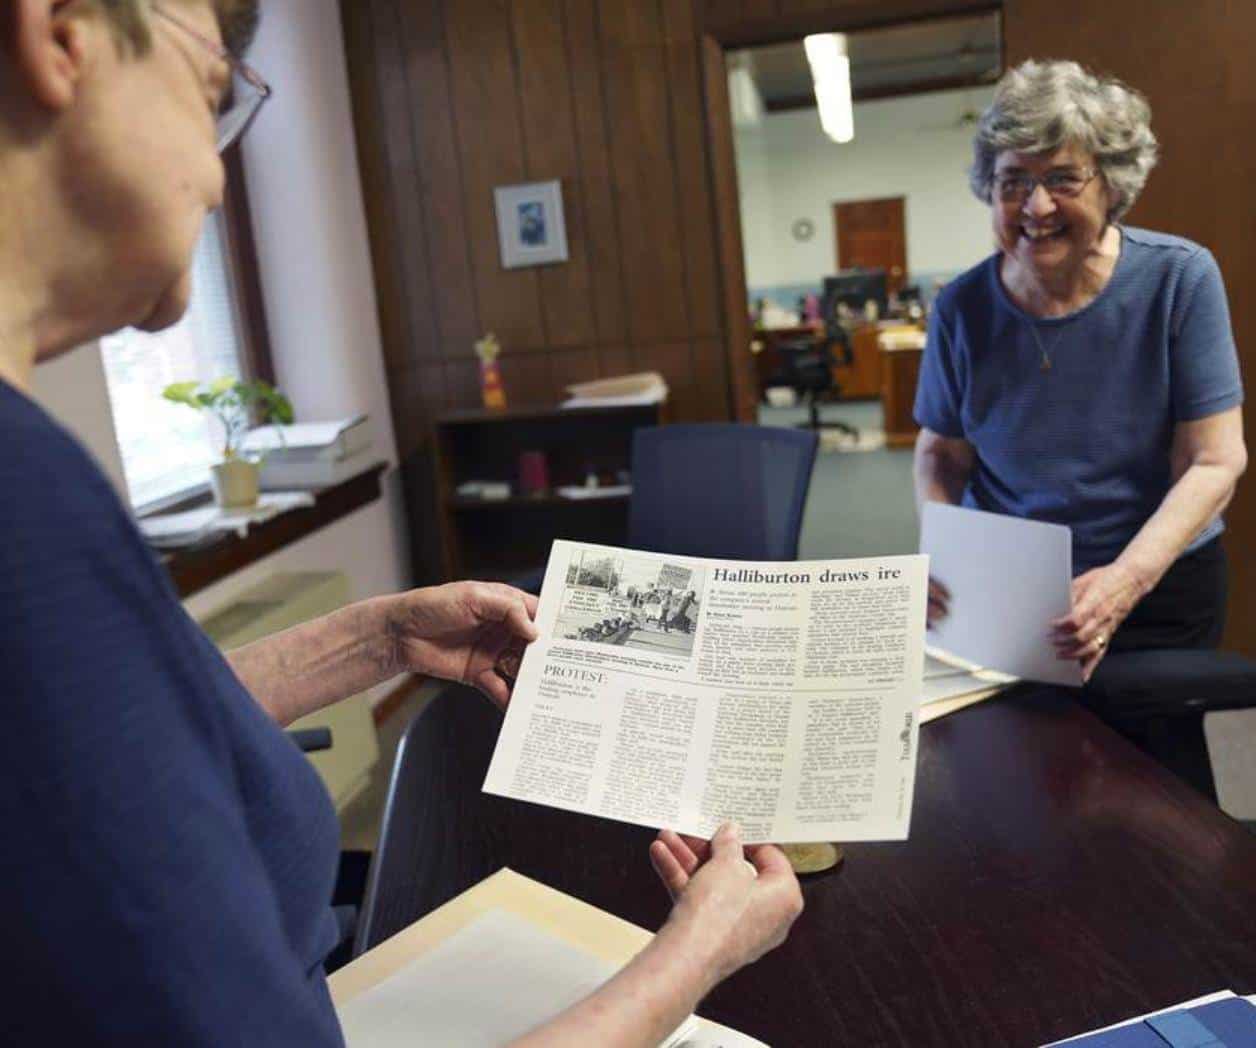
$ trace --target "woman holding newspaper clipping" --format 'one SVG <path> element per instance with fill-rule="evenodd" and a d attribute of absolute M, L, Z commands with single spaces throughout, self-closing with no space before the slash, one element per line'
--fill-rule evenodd
<path fill-rule="evenodd" d="M 1073 530 L 1073 612 L 1048 627 L 1059 658 L 1079 660 L 1088 681 L 1108 650 L 1217 646 L 1222 632 L 1226 586 L 1221 516 L 1246 465 L 1241 413 L 1242 388 L 1221 273 L 1209 250 L 1182 238 L 1121 225 L 1158 158 L 1147 102 L 1138 92 L 1071 63 L 1028 61 L 1006 73 L 977 128 L 970 182 L 974 193 L 991 206 L 997 253 L 948 284 L 934 305 L 914 409 L 922 429 L 915 448 L 916 497 L 1067 525 Z M 947 613 L 949 595 L 941 579 L 931 584 L 929 621 Z"/>
<path fill-rule="evenodd" d="M 222 202 L 221 151 L 246 131 L 270 90 L 239 58 L 256 25 L 258 0 L 8 0 L 0 27 L 0 483 L 0 677 L 5 683 L 0 759 L 9 781 L 0 809 L 12 846 L 0 852 L 0 879 L 7 887 L 3 940 L 18 962 L 4 984 L 0 1042 L 46 1044 L 341 1045 L 322 965 L 337 935 L 329 904 L 338 856 L 338 825 L 326 791 L 280 726 L 402 672 L 465 680 L 504 707 L 510 690 L 497 668 L 504 652 L 535 637 L 534 599 L 503 585 L 460 583 L 369 600 L 223 657 L 194 625 L 95 461 L 28 395 L 35 364 L 130 323 L 153 331 L 174 323 L 187 308 L 191 257 L 206 213 Z M 623 1045 L 658 1043 L 717 981 L 781 942 L 802 905 L 797 882 L 779 849 L 742 849 L 735 828 L 723 828 L 709 845 L 662 834 L 649 855 L 676 905 L 653 943 L 602 989 L 525 1040 L 529 1043 Z"/>

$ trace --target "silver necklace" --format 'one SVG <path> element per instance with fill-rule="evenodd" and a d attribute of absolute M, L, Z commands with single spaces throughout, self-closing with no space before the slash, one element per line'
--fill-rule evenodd
<path fill-rule="evenodd" d="M 1029 326 L 1034 340 L 1041 354 L 1039 368 L 1041 372 L 1046 373 L 1051 369 L 1052 363 L 1047 347 L 1044 343 L 1037 329 L 1037 324 L 1030 320 Z M 1063 326 L 1061 326 L 1050 343 L 1050 348 L 1053 352 L 1063 333 Z"/>

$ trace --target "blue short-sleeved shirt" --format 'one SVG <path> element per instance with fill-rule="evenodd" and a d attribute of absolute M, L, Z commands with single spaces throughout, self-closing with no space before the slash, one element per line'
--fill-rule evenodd
<path fill-rule="evenodd" d="M 338 827 L 329 798 L 308 762 L 256 703 L 183 608 L 104 476 L 82 448 L 31 401 L 0 381 L 0 763 L 7 783 L 0 793 L 0 821 L 7 838 L 0 852 L 0 940 L 11 963 L 0 988 L 0 1043 L 337 1046 L 343 1042 L 325 983 L 323 960 L 337 939 L 330 904 L 338 852 Z"/>
<path fill-rule="evenodd" d="M 1035 318 L 1018 309 L 1002 287 L 997 253 L 956 279 L 940 293 L 934 307 L 914 405 L 917 423 L 941 435 L 968 441 L 977 453 L 962 504 L 984 510 L 1069 525 L 1074 539 L 1074 572 L 1113 561 L 1157 508 L 1171 487 L 1170 450 L 1175 423 L 1208 417 L 1242 403 L 1242 388 L 1224 288 L 1218 266 L 1209 251 L 1185 239 L 1121 226 L 1121 251 L 1109 283 L 1090 304 L 1061 318 Z M 1220 518 L 1209 523 L 1190 548 L 1196 548 L 1221 532 Z M 1048 371 L 1041 368 L 1044 347 L 1052 362 Z"/>

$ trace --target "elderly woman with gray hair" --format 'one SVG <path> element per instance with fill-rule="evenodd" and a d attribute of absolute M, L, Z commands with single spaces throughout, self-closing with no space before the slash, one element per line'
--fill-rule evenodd
<path fill-rule="evenodd" d="M 1147 101 L 1137 92 L 1069 61 L 1028 61 L 1006 73 L 977 129 L 970 180 L 975 195 L 991 205 L 997 252 L 944 289 L 933 312 L 914 409 L 922 429 L 914 452 L 917 501 L 939 501 L 1067 525 L 1073 530 L 1073 611 L 1048 627 L 1060 658 L 1080 660 L 1087 681 L 1108 650 L 1217 646 L 1223 626 L 1225 582 L 1221 515 L 1246 464 L 1241 415 L 1242 388 L 1222 277 L 1209 250 L 1186 239 L 1122 225 L 1158 157 Z M 947 613 L 950 596 L 940 581 L 930 586 L 930 621 Z"/>

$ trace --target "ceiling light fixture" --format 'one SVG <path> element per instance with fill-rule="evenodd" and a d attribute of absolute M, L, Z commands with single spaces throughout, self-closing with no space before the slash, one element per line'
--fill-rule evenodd
<path fill-rule="evenodd" d="M 821 124 L 826 135 L 838 143 L 850 142 L 854 136 L 850 67 L 844 34 L 815 34 L 804 38 L 804 45 L 811 72 Z"/>

